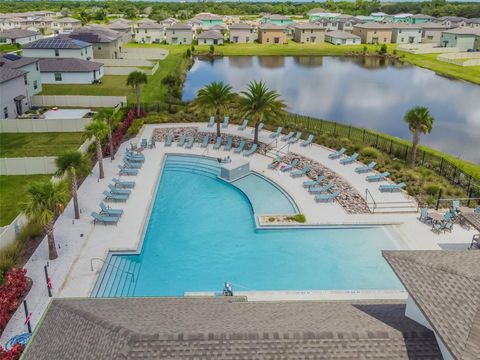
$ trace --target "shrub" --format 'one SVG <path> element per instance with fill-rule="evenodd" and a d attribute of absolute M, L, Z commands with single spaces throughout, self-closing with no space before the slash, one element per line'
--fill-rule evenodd
<path fill-rule="evenodd" d="M 380 49 L 380 54 L 384 55 L 385 54 L 387 53 L 387 45 L 385 44 L 383 44 Z"/>
<path fill-rule="evenodd" d="M 302 214 L 298 214 L 288 217 L 289 220 L 291 220 L 301 223 L 305 223 L 306 221 L 306 219 L 304 215 Z"/>
<path fill-rule="evenodd" d="M 362 150 L 362 155 L 366 156 L 366 157 L 374 159 L 378 159 L 381 155 L 380 151 L 375 148 L 371 147 L 364 147 Z"/>
<path fill-rule="evenodd" d="M 0 359 L 7 360 L 16 360 L 20 359 L 20 357 L 25 347 L 21 344 L 17 343 L 9 350 L 5 350 L 0 344 Z"/>
<path fill-rule="evenodd" d="M 186 58 L 190 58 L 191 56 L 191 50 L 189 49 L 187 49 L 186 54 Z"/>
<path fill-rule="evenodd" d="M 210 45 L 210 50 L 209 50 L 211 54 L 214 54 L 215 50 L 214 46 L 212 45 Z"/>
<path fill-rule="evenodd" d="M 144 124 L 144 123 L 143 119 L 138 118 L 140 119 L 135 119 L 132 124 L 128 129 L 127 131 L 127 135 L 132 136 L 137 134 L 140 130 Z"/>
<path fill-rule="evenodd" d="M 2 333 L 11 317 L 18 307 L 20 299 L 24 296 L 28 286 L 25 269 L 14 268 L 9 271 L 6 276 L 3 284 L 0 288 L 0 334 Z"/>
<path fill-rule="evenodd" d="M 433 196 L 438 194 L 439 190 L 440 190 L 440 186 L 436 184 L 432 183 L 428 183 L 430 184 L 427 184 L 423 187 L 425 192 L 429 195 Z"/>
<path fill-rule="evenodd" d="M 367 46 L 364 46 L 363 49 L 364 52 L 367 52 L 368 49 Z"/>

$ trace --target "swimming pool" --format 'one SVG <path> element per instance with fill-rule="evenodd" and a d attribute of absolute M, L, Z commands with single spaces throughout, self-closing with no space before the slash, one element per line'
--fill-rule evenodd
<path fill-rule="evenodd" d="M 273 211 L 266 203 L 285 205 L 285 193 L 261 176 L 250 177 L 243 186 L 250 198 L 256 197 L 252 204 L 245 194 L 234 186 L 218 178 L 219 164 L 213 160 L 188 156 L 169 155 L 165 161 L 161 178 L 148 221 L 140 254 L 110 253 L 92 295 L 99 297 L 130 296 L 182 296 L 186 292 L 221 291 L 224 281 L 232 282 L 236 290 L 266 291 L 285 290 L 341 290 L 374 289 L 402 289 L 401 284 L 381 256 L 381 250 L 397 249 L 395 242 L 383 227 L 339 229 L 258 229 L 255 224 L 253 203 L 257 202 L 256 211 Z M 268 196 L 256 192 L 268 188 Z"/>

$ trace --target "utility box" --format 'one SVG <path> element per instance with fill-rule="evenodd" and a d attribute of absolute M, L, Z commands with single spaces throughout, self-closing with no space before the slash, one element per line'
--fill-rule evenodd
<path fill-rule="evenodd" d="M 235 159 L 230 162 L 223 165 L 222 164 L 220 177 L 227 181 L 231 182 L 237 179 L 246 175 L 250 172 L 249 162 L 243 159 Z"/>

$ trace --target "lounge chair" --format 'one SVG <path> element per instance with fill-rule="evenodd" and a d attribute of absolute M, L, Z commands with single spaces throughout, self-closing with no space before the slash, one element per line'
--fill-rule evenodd
<path fill-rule="evenodd" d="M 205 135 L 201 145 L 199 146 L 202 148 L 206 148 L 208 146 L 209 142 L 209 135 Z"/>
<path fill-rule="evenodd" d="M 133 169 L 125 168 L 120 165 L 118 165 L 119 171 L 119 175 L 138 175 L 138 169 Z"/>
<path fill-rule="evenodd" d="M 152 137 L 150 141 L 149 148 L 155 148 L 156 146 L 156 138 L 154 137 Z"/>
<path fill-rule="evenodd" d="M 301 137 L 302 133 L 301 132 L 297 132 L 295 137 L 289 140 L 288 142 L 291 144 L 293 144 L 299 141 Z"/>
<path fill-rule="evenodd" d="M 182 147 L 184 146 L 186 140 L 186 136 L 185 134 L 181 134 L 178 140 L 177 145 L 177 146 Z"/>
<path fill-rule="evenodd" d="M 318 194 L 323 193 L 329 190 L 334 186 L 332 182 L 329 182 L 328 184 L 322 187 L 323 186 L 317 186 L 311 187 L 307 190 L 311 193 L 314 194 Z"/>
<path fill-rule="evenodd" d="M 118 188 L 111 184 L 109 184 L 108 187 L 110 189 L 110 193 L 114 194 L 129 195 L 131 194 L 131 190 L 126 189 Z"/>
<path fill-rule="evenodd" d="M 106 206 L 103 202 L 99 202 L 101 203 L 99 205 L 101 210 L 100 215 L 115 217 L 119 217 L 123 215 L 124 211 L 121 209 L 111 209 L 111 208 Z"/>
<path fill-rule="evenodd" d="M 328 194 L 319 194 L 315 196 L 315 201 L 318 202 L 331 202 L 335 200 L 338 196 L 340 193 L 340 191 L 335 191 L 334 193 Z"/>
<path fill-rule="evenodd" d="M 238 127 L 238 130 L 243 131 L 245 130 L 248 125 L 248 121 L 249 120 L 245 119 L 242 124 Z"/>
<path fill-rule="evenodd" d="M 124 167 L 132 169 L 139 169 L 143 166 L 142 165 L 141 163 L 136 163 L 130 162 L 127 158 L 123 158 L 124 163 Z"/>
<path fill-rule="evenodd" d="M 289 132 L 289 133 L 280 139 L 283 141 L 289 141 L 292 137 L 294 134 L 294 132 Z"/>
<path fill-rule="evenodd" d="M 194 141 L 195 140 L 193 136 L 189 136 L 191 137 L 188 137 L 185 147 L 187 149 L 191 149 L 193 147 Z"/>
<path fill-rule="evenodd" d="M 230 135 L 227 139 L 227 141 L 224 147 L 225 152 L 226 151 L 230 151 L 232 147 L 233 143 L 233 137 L 231 136 Z"/>
<path fill-rule="evenodd" d="M 293 177 L 300 177 L 306 174 L 310 169 L 308 165 L 306 163 L 303 168 L 304 169 L 299 170 L 295 170 L 290 173 L 290 176 Z"/>
<path fill-rule="evenodd" d="M 141 141 L 140 147 L 142 148 L 146 148 L 148 147 L 148 143 L 146 138 L 142 138 Z"/>
<path fill-rule="evenodd" d="M 345 158 L 340 160 L 340 164 L 345 165 L 353 163 L 357 159 L 359 155 L 358 153 L 355 153 L 349 157 Z"/>
<path fill-rule="evenodd" d="M 94 224 L 98 222 L 103 224 L 105 225 L 109 224 L 113 224 L 115 225 L 118 223 L 119 219 L 119 217 L 113 216 L 107 216 L 101 215 L 95 212 L 91 212 L 91 217 L 92 215 Z"/>
<path fill-rule="evenodd" d="M 373 162 L 372 160 L 372 162 L 365 166 L 362 166 L 355 168 L 355 172 L 359 173 L 367 173 L 374 169 L 376 165 L 376 162 Z"/>
<path fill-rule="evenodd" d="M 224 116 L 224 120 L 222 124 L 222 128 L 227 128 L 229 124 L 229 118 L 228 116 Z"/>
<path fill-rule="evenodd" d="M 103 193 L 105 196 L 105 200 L 108 201 L 121 202 L 125 202 L 127 199 L 128 201 L 128 195 L 120 194 L 112 194 L 111 192 L 105 191 Z"/>
<path fill-rule="evenodd" d="M 171 145 L 173 141 L 173 137 L 174 139 L 173 133 L 169 132 L 167 135 L 165 142 L 165 146 L 171 146 Z"/>
<path fill-rule="evenodd" d="M 275 159 L 266 167 L 269 169 L 270 169 L 274 170 L 278 168 L 278 167 L 281 163 L 281 158 L 277 155 Z"/>
<path fill-rule="evenodd" d="M 308 180 L 303 182 L 303 187 L 308 188 L 310 187 L 319 185 L 325 178 L 325 176 L 321 175 L 315 180 Z"/>
<path fill-rule="evenodd" d="M 264 123 L 263 122 L 259 124 L 258 129 L 258 133 L 260 133 L 260 132 L 263 128 L 264 127 Z M 252 131 L 252 135 L 255 131 L 255 127 Z"/>
<path fill-rule="evenodd" d="M 256 152 L 257 148 L 257 144 L 253 144 L 249 150 L 244 151 L 244 156 L 248 157 L 249 156 L 250 156 Z"/>
<path fill-rule="evenodd" d="M 299 161 L 298 159 L 293 159 L 293 161 L 289 164 L 286 165 L 280 169 L 280 171 L 285 172 L 289 171 L 296 167 Z"/>
<path fill-rule="evenodd" d="M 115 186 L 121 188 L 134 188 L 136 184 L 134 181 L 122 181 L 116 178 L 113 178 L 112 181 L 113 181 Z"/>
<path fill-rule="evenodd" d="M 282 127 L 278 127 L 274 133 L 270 134 L 270 138 L 276 138 L 280 135 L 283 128 Z"/>
<path fill-rule="evenodd" d="M 145 159 L 145 158 L 144 154 L 135 152 L 133 151 L 131 151 L 127 149 L 126 152 L 126 154 L 133 158 L 144 159 Z"/>
<path fill-rule="evenodd" d="M 460 212 L 459 207 L 460 209 L 460 201 L 458 200 L 453 200 L 452 202 L 452 206 L 451 210 L 456 213 Z"/>
<path fill-rule="evenodd" d="M 384 180 L 384 179 L 390 175 L 390 173 L 388 172 L 384 172 L 380 174 L 371 175 L 367 176 L 366 179 L 369 182 L 376 182 Z"/>
<path fill-rule="evenodd" d="M 235 154 L 236 153 L 240 153 L 244 148 L 246 143 L 245 140 L 241 140 L 237 148 L 234 149 Z"/>
<path fill-rule="evenodd" d="M 209 127 L 213 127 L 215 123 L 215 118 L 216 117 L 212 116 L 210 118 L 207 126 Z"/>
<path fill-rule="evenodd" d="M 402 182 L 398 184 L 396 184 L 380 185 L 378 189 L 382 192 L 395 192 L 399 191 L 407 185 L 403 182 Z"/>
<path fill-rule="evenodd" d="M 422 222 L 427 223 L 432 223 L 432 219 L 429 215 L 428 212 L 428 208 L 426 207 L 420 209 L 420 216 L 419 220 Z"/>
<path fill-rule="evenodd" d="M 125 159 L 130 162 L 138 163 L 142 163 L 146 160 L 143 158 L 137 157 L 133 157 L 129 154 L 128 153 L 124 155 L 124 159 Z"/>
<path fill-rule="evenodd" d="M 478 207 L 477 207 L 474 209 L 474 213 L 480 214 L 480 206 Z"/>
<path fill-rule="evenodd" d="M 216 139 L 216 141 L 213 146 L 213 149 L 217 149 L 218 150 L 221 146 L 222 141 L 222 137 L 218 136 Z"/>
<path fill-rule="evenodd" d="M 314 137 L 314 135 L 310 134 L 307 139 L 303 141 L 300 145 L 303 147 L 305 147 L 311 145 L 313 141 Z"/>
<path fill-rule="evenodd" d="M 335 151 L 335 152 L 328 155 L 328 158 L 334 160 L 332 159 L 337 159 L 341 157 L 346 151 L 346 149 L 344 148 L 339 149 L 341 150 Z"/>

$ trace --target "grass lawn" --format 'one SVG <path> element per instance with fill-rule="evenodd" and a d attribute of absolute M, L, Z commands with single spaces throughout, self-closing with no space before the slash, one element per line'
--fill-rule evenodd
<path fill-rule="evenodd" d="M 13 51 L 18 50 L 17 46 L 13 44 L 4 44 L 0 45 L 0 52 L 9 52 Z"/>
<path fill-rule="evenodd" d="M 127 86 L 126 83 L 127 76 L 120 75 L 116 76 L 110 75 L 105 75 L 102 79 L 102 84 L 64 84 L 60 85 L 54 84 L 42 84 L 43 89 L 40 95 L 80 95 L 103 96 L 127 96 L 133 93 L 133 89 Z"/>
<path fill-rule="evenodd" d="M 56 156 L 68 150 L 76 150 L 84 141 L 82 137 L 84 133 L 78 132 L 71 133 L 0 133 L 0 157 L 18 157 L 41 156 Z"/>
<path fill-rule="evenodd" d="M 17 175 L 13 176 L 0 176 L 0 226 L 4 226 L 10 224 L 20 212 L 20 205 L 24 198 L 28 188 L 31 183 L 51 178 L 51 175 Z"/>

